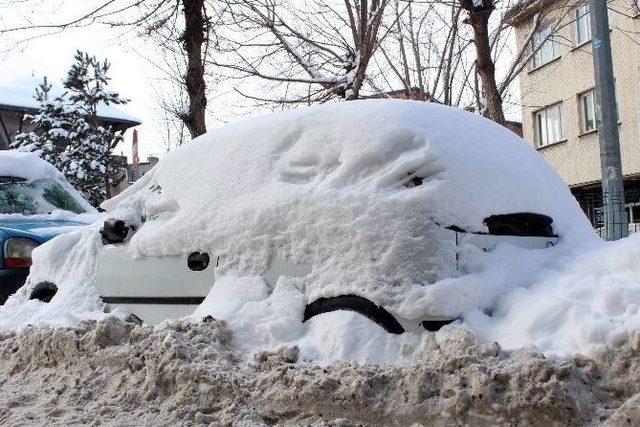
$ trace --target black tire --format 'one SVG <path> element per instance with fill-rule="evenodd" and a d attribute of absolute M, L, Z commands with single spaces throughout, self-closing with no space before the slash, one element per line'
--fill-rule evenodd
<path fill-rule="evenodd" d="M 433 332 L 435 332 L 439 330 L 444 326 L 449 324 L 455 321 L 457 319 L 453 319 L 449 320 L 439 320 L 423 321 L 422 324 L 425 330 Z"/>
<path fill-rule="evenodd" d="M 54 297 L 58 290 L 57 286 L 51 282 L 42 282 L 37 284 L 30 296 L 30 300 L 36 299 L 46 303 L 50 302 L 53 297 Z"/>
<path fill-rule="evenodd" d="M 405 332 L 404 328 L 388 311 L 381 307 L 362 297 L 353 295 L 345 295 L 341 296 L 326 298 L 321 298 L 307 305 L 304 312 L 303 323 L 311 318 L 320 314 L 340 310 L 353 311 L 363 315 L 376 323 L 390 333 L 397 334 L 401 334 Z"/>

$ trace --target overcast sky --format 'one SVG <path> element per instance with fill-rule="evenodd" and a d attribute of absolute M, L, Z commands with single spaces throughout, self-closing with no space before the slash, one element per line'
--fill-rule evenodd
<path fill-rule="evenodd" d="M 0 85 L 19 85 L 32 87 L 46 75 L 49 80 L 60 87 L 60 81 L 64 78 L 71 63 L 76 49 L 81 49 L 109 60 L 112 65 L 110 74 L 112 78 L 110 88 L 120 93 L 131 101 L 128 105 L 118 107 L 141 120 L 142 125 L 138 127 L 140 134 L 142 159 L 161 150 L 160 145 L 152 143 L 152 138 L 157 137 L 153 122 L 157 120 L 154 96 L 149 90 L 149 82 L 154 76 L 144 59 L 133 51 L 129 44 L 116 38 L 116 34 L 101 26 L 100 29 L 92 28 L 75 29 L 33 40 L 16 48 L 8 38 L 0 37 L 1 61 Z M 131 132 L 129 130 L 125 136 L 126 147 L 118 147 L 117 151 L 130 151 Z M 16 20 L 3 19 L 5 25 L 20 22 Z M 0 9 L 5 18 L 11 14 L 5 15 L 6 10 Z"/>

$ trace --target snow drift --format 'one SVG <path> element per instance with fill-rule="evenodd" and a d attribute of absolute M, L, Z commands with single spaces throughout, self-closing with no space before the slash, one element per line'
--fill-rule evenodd
<path fill-rule="evenodd" d="M 302 324 L 304 305 L 320 297 L 350 294 L 363 295 L 398 316 L 412 318 L 427 313 L 461 318 L 482 339 L 499 341 L 505 348 L 532 346 L 543 352 L 565 357 L 576 352 L 595 353 L 632 335 L 636 327 L 635 291 L 640 288 L 640 264 L 624 265 L 627 273 L 619 276 L 617 256 L 640 249 L 639 237 L 615 244 L 599 243 L 565 184 L 535 151 L 510 131 L 477 115 L 445 106 L 407 101 L 364 101 L 326 105 L 271 115 L 211 132 L 172 152 L 128 190 L 103 204 L 110 214 L 138 226 L 128 245 L 132 257 L 157 257 L 203 251 L 221 256 L 212 292 L 190 320 L 198 322 L 208 314 L 228 321 L 241 346 L 254 350 L 297 344 L 308 358 L 324 363 L 340 358 L 364 362 L 393 363 L 417 361 L 431 333 L 417 332 L 394 336 L 354 313 L 328 313 Z M 26 287 L 0 310 L 0 327 L 23 327 L 26 323 L 69 325 L 82 318 L 104 316 L 95 286 L 95 255 L 99 246 L 98 225 L 56 240 L 34 251 L 34 267 Z M 443 234 L 449 225 L 472 232 L 487 232 L 484 220 L 491 215 L 528 211 L 549 216 L 560 239 L 558 246 L 542 250 L 521 249 L 503 243 L 487 254 L 472 246 L 455 249 Z M 272 290 L 260 277 L 274 256 L 312 265 L 310 275 L 298 278 L 281 278 Z M 60 290 L 49 305 L 26 301 L 29 287 L 41 280 L 55 280 Z M 459 249 L 468 261 L 459 270 L 450 265 Z M 582 270 L 581 262 L 592 263 L 591 269 Z M 600 297 L 609 298 L 604 312 Z M 625 288 L 625 297 L 614 297 Z M 607 321 L 616 327 L 602 327 Z"/>

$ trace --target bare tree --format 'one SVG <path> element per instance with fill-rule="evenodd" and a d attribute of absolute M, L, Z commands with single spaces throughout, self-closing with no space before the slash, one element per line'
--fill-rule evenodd
<path fill-rule="evenodd" d="M 497 24 L 491 29 L 491 19 L 496 9 L 496 2 L 492 0 L 459 0 L 462 8 L 467 12 L 466 23 L 470 25 L 473 31 L 473 43 L 476 51 L 475 68 L 481 83 L 482 95 L 481 109 L 486 116 L 499 123 L 504 124 L 503 98 L 507 90 L 519 73 L 528 65 L 535 54 L 554 34 L 561 27 L 566 24 L 566 15 L 574 4 L 569 0 L 558 2 L 552 2 L 548 0 L 538 0 L 530 2 L 502 3 L 507 12 L 500 16 Z M 512 56 L 506 74 L 499 80 L 496 73 L 496 60 L 501 54 L 509 35 L 514 17 L 522 13 L 530 14 L 533 18 L 528 34 L 521 42 L 519 50 Z M 542 37 L 539 31 L 543 25 L 549 29 Z"/>
<path fill-rule="evenodd" d="M 63 21 L 51 20 L 43 17 L 43 21 L 10 28 L 0 28 L 0 35 L 11 33 L 22 32 L 26 34 L 23 41 L 72 28 L 93 25 L 106 25 L 110 27 L 119 27 L 129 31 L 133 29 L 139 36 L 151 38 L 161 49 L 168 59 L 185 58 L 159 67 L 164 70 L 168 79 L 186 92 L 187 102 L 171 106 L 169 110 L 184 122 L 192 137 L 198 136 L 206 132 L 205 122 L 207 101 L 205 79 L 207 75 L 205 57 L 207 56 L 213 31 L 212 21 L 208 18 L 208 11 L 212 9 L 212 4 L 207 0 L 99 0 L 101 1 L 82 3 L 82 9 L 71 18 Z M 35 7 L 36 0 L 21 0 L 21 4 L 33 2 Z"/>
<path fill-rule="evenodd" d="M 282 92 L 277 96 L 255 96 L 241 91 L 246 96 L 257 100 L 290 103 L 322 102 L 335 97 L 349 100 L 359 98 L 366 79 L 367 68 L 379 45 L 380 26 L 388 0 L 345 0 L 341 3 L 322 0 L 307 3 L 304 10 L 295 7 L 289 2 L 278 3 L 274 0 L 226 0 L 226 31 L 220 35 L 220 49 L 227 54 L 227 59 L 212 61 L 216 65 L 231 72 L 239 78 L 252 77 L 270 83 Z"/>
<path fill-rule="evenodd" d="M 535 37 L 542 25 L 551 26 L 553 33 L 561 24 L 560 18 L 547 19 L 549 0 L 537 0 L 544 3 L 519 50 L 515 51 L 510 47 L 512 31 L 504 12 L 515 9 L 511 0 L 503 0 L 498 10 L 492 0 L 393 0 L 377 3 L 317 0 L 302 11 L 292 6 L 290 2 L 277 3 L 273 0 L 227 0 L 220 49 L 227 54 L 225 61 L 217 59 L 212 62 L 222 69 L 231 70 L 230 77 L 239 79 L 244 83 L 247 78 L 260 80 L 267 96 L 250 94 L 246 89 L 237 89 L 242 95 L 264 103 L 290 104 L 320 102 L 333 98 L 354 99 L 364 96 L 395 97 L 437 102 L 477 111 L 504 125 L 503 100 L 516 78 L 548 38 Z M 502 65 L 498 71 L 496 62 Z"/>
<path fill-rule="evenodd" d="M 528 65 L 535 54 L 562 25 L 566 25 L 566 14 L 570 7 L 568 2 L 552 2 L 548 0 L 539 0 L 532 10 L 530 2 L 501 1 L 498 8 L 486 0 L 464 1 L 437 0 L 424 2 L 407 0 L 403 2 L 396 0 L 392 8 L 398 17 L 388 29 L 389 33 L 379 48 L 383 60 L 375 59 L 379 66 L 377 87 L 401 87 L 405 97 L 433 101 L 476 111 L 500 123 L 504 123 L 503 101 L 518 74 Z M 517 50 L 512 49 L 513 29 L 510 24 L 513 19 L 523 13 L 533 15 L 527 34 L 521 41 Z M 541 36 L 540 30 L 543 26 L 548 29 Z M 397 91 L 392 91 L 392 95 L 397 96 Z"/>
<path fill-rule="evenodd" d="M 394 14 L 387 20 L 389 33 L 379 48 L 381 59 L 376 61 L 380 70 L 376 75 L 380 81 L 378 88 L 385 86 L 392 90 L 400 82 L 404 97 L 417 100 L 434 101 L 448 105 L 465 106 L 471 102 L 469 98 L 470 77 L 473 71 L 473 61 L 468 53 L 469 40 L 465 37 L 461 23 L 461 8 L 454 3 L 433 2 L 429 3 L 411 2 L 404 3 L 397 0 L 393 3 Z M 397 91 L 384 91 L 381 93 L 398 96 Z"/>
<path fill-rule="evenodd" d="M 468 14 L 466 21 L 472 28 L 474 36 L 473 40 L 476 51 L 476 70 L 481 80 L 488 117 L 501 124 L 505 123 L 504 113 L 502 106 L 502 98 L 499 93 L 496 81 L 496 69 L 492 54 L 491 43 L 489 31 L 489 22 L 491 15 L 495 9 L 493 0 L 460 0 L 460 5 Z"/>

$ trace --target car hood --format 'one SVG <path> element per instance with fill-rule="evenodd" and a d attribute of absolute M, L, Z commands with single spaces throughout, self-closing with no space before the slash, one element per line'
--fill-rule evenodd
<path fill-rule="evenodd" d="M 21 220 L 2 220 L 0 227 L 1 230 L 10 236 L 21 237 L 29 237 L 33 238 L 41 243 L 54 237 L 57 235 L 74 231 L 88 224 L 80 222 L 67 220 L 35 220 L 23 219 Z"/>

